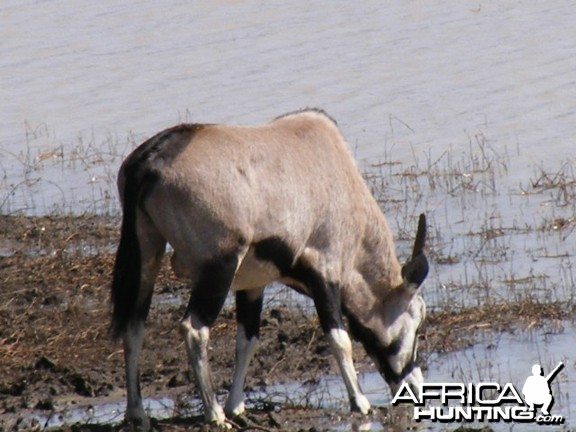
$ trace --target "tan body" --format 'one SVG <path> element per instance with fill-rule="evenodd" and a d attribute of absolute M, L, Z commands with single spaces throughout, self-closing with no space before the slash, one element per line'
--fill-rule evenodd
<path fill-rule="evenodd" d="M 242 389 L 250 357 L 255 352 L 263 290 L 270 282 L 281 281 L 314 299 L 322 327 L 330 340 L 342 371 L 353 408 L 367 413 L 370 405 L 359 389 L 352 363 L 350 343 L 342 319 L 342 311 L 347 317 L 352 331 L 362 342 L 382 373 L 393 387 L 405 380 L 417 384 L 422 380 L 420 370 L 414 364 L 416 331 L 424 316 L 424 305 L 416 292 L 428 270 L 422 250 L 425 234 L 425 222 L 422 216 L 412 259 L 403 269 L 395 255 L 393 239 L 385 219 L 363 180 L 335 123 L 321 111 L 309 110 L 287 115 L 261 127 L 241 127 L 218 125 L 185 125 L 162 132 L 145 143 L 126 159 L 119 174 L 119 187 L 123 203 L 124 218 L 113 287 L 115 311 L 113 326 L 117 334 L 124 335 L 129 396 L 127 418 L 144 422 L 139 397 L 130 387 L 137 387 L 137 363 L 142 337 L 141 321 L 145 318 L 157 269 L 167 241 L 173 248 L 172 266 L 177 275 L 190 279 L 192 295 L 182 328 L 192 367 L 196 374 L 204 403 L 207 420 L 222 423 L 225 417 L 214 397 L 206 354 L 209 330 L 229 289 L 236 291 L 239 320 L 236 374 L 225 412 L 230 416 L 243 412 Z M 138 242 L 140 262 L 133 261 L 127 252 L 130 242 Z M 130 279 L 127 271 L 139 263 L 140 275 Z M 124 285 L 136 286 L 130 294 L 122 291 Z"/>
<path fill-rule="evenodd" d="M 395 255 L 392 237 L 384 217 L 357 170 L 335 124 L 323 115 L 313 112 L 304 115 L 283 118 L 263 127 L 204 126 L 194 134 L 193 140 L 171 164 L 170 170 L 163 171 L 162 183 L 153 188 L 144 204 L 144 209 L 159 229 L 175 250 L 173 259 L 174 269 L 181 276 L 192 277 L 195 264 L 212 258 L 223 249 L 232 249 L 243 243 L 239 268 L 232 289 L 259 288 L 277 279 L 279 275 L 276 268 L 253 258 L 249 246 L 270 237 L 280 237 L 294 248 L 296 258 L 302 257 L 318 268 L 331 280 L 341 280 L 343 287 L 351 285 L 346 279 L 364 278 L 363 273 L 381 273 L 366 275 L 378 282 L 381 296 L 385 291 L 402 285 L 401 268 Z M 271 158 L 262 158 L 262 153 L 275 155 Z"/>

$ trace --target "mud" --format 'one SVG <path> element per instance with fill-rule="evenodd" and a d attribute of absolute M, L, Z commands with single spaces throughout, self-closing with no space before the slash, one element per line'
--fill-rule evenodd
<path fill-rule="evenodd" d="M 29 421 L 32 413 L 43 413 L 45 418 L 51 418 L 76 407 L 92 407 L 104 401 L 124 402 L 123 356 L 120 344 L 110 338 L 108 329 L 110 316 L 109 286 L 120 219 L 111 217 L 41 218 L 0 216 L 0 431 L 43 430 L 45 425 Z M 199 407 L 184 406 L 198 393 L 187 372 L 186 356 L 177 328 L 187 300 L 186 283 L 173 277 L 166 258 L 155 291 L 155 297 L 148 321 L 144 350 L 141 360 L 142 389 L 145 397 L 169 397 L 181 403 L 171 418 L 154 421 L 156 431 L 209 430 L 202 422 Z M 266 307 L 263 316 L 261 342 L 247 381 L 247 390 L 265 390 L 276 384 L 292 382 L 313 383 L 321 377 L 338 374 L 337 367 L 314 314 L 307 310 L 275 299 L 273 307 Z M 430 353 L 450 352 L 473 344 L 476 330 L 512 331 L 519 326 L 537 326 L 551 319 L 565 319 L 575 312 L 553 303 L 545 305 L 524 302 L 483 308 L 456 311 L 438 310 L 429 314 L 421 336 L 421 361 L 424 368 Z M 250 401 L 249 413 L 232 426 L 239 430 L 359 430 L 366 422 L 403 431 L 411 425 L 399 409 L 376 408 L 368 418 L 350 414 L 345 410 L 330 410 L 299 403 L 278 404 L 265 397 Z M 216 388 L 225 396 L 232 376 L 235 325 L 233 304 L 225 308 L 211 333 L 211 358 Z M 56 429 L 77 431 L 123 430 L 123 425 L 67 424 Z M 355 360 L 359 371 L 375 371 L 359 344 L 354 344 Z M 520 317 L 511 322 L 509 316 Z"/>

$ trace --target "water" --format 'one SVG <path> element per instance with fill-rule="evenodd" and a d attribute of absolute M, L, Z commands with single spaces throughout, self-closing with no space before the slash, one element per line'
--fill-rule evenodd
<path fill-rule="evenodd" d="M 118 210 L 113 180 L 121 159 L 137 142 L 178 121 L 262 123 L 284 112 L 307 106 L 321 106 L 335 117 L 361 162 L 369 163 L 383 159 L 386 146 L 404 166 L 430 156 L 433 161 L 450 148 L 459 155 L 477 133 L 486 135 L 497 149 L 521 147 L 521 156 L 511 161 L 511 185 L 531 174 L 535 164 L 556 170 L 563 159 L 571 156 L 575 138 L 576 108 L 576 8 L 569 0 L 487 3 L 469 0 L 455 3 L 443 0 L 411 5 L 399 0 L 382 3 L 374 0 L 359 4 L 326 1 L 274 4 L 255 1 L 186 2 L 176 0 L 161 4 L 152 1 L 102 2 L 91 4 L 74 2 L 5 0 L 0 7 L 0 164 L 2 211 L 41 213 L 63 208 L 68 211 Z M 111 196 L 109 205 L 94 206 L 94 201 Z"/>
<path fill-rule="evenodd" d="M 427 360 L 426 382 L 463 383 L 495 382 L 503 385 L 510 382 L 520 391 L 525 380 L 531 373 L 532 364 L 541 364 L 547 374 L 562 360 L 566 366 L 553 381 L 551 389 L 556 401 L 551 412 L 567 419 L 564 426 L 547 426 L 547 430 L 564 430 L 574 424 L 573 418 L 576 408 L 570 396 L 576 386 L 572 359 L 576 356 L 575 345 L 571 343 L 574 330 L 573 322 L 556 322 L 548 328 L 543 329 L 520 331 L 513 334 L 496 334 L 489 332 L 479 336 L 479 341 L 469 348 L 447 354 L 435 354 Z M 349 409 L 346 391 L 340 376 L 322 376 L 311 383 L 290 382 L 265 387 L 248 393 L 246 401 L 248 408 L 258 408 L 264 405 L 293 406 L 303 406 L 328 409 L 346 413 Z M 50 429 L 79 422 L 98 424 L 119 424 L 123 419 L 125 404 L 122 396 L 114 396 L 88 405 L 80 404 L 47 416 L 38 412 L 30 414 L 25 420 L 31 424 L 39 424 Z M 157 419 L 168 418 L 175 415 L 202 415 L 200 400 L 182 397 L 177 401 L 169 397 L 146 398 L 144 405 L 149 414 Z M 389 406 L 392 399 L 389 389 L 378 373 L 362 373 L 359 378 L 360 385 L 373 406 Z M 457 425 L 453 426 L 423 421 L 420 430 L 442 431 L 456 429 Z M 498 431 L 525 430 L 526 425 L 516 424 L 493 423 L 489 426 Z M 385 430 L 381 424 L 372 421 L 364 425 L 368 430 L 376 431 Z M 343 422 L 341 430 L 348 430 L 349 424 Z"/>
<path fill-rule="evenodd" d="M 119 424 L 123 421 L 126 407 L 124 399 L 119 398 L 107 402 L 85 405 L 76 408 L 66 409 L 59 412 L 55 412 L 48 416 L 44 414 L 36 413 L 32 413 L 26 417 L 25 422 L 31 427 L 36 424 L 41 425 L 41 430 L 47 429 L 48 430 L 79 423 L 88 424 L 113 425 Z M 169 418 L 174 415 L 176 409 L 174 400 L 167 397 L 155 399 L 149 398 L 145 400 L 143 404 L 146 411 L 151 417 L 159 419 Z"/>

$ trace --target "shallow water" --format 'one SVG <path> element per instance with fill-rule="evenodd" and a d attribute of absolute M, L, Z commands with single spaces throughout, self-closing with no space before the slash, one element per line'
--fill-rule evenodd
<path fill-rule="evenodd" d="M 479 342 L 468 348 L 448 354 L 436 354 L 427 360 L 426 382 L 461 383 L 495 382 L 503 385 L 509 382 L 520 390 L 526 378 L 530 375 L 533 364 L 540 364 L 548 374 L 561 360 L 566 366 L 553 381 L 551 389 L 556 401 L 550 413 L 563 416 L 567 421 L 563 426 L 546 426 L 546 430 L 565 430 L 574 424 L 573 418 L 576 411 L 576 405 L 570 394 L 576 386 L 573 365 L 576 349 L 572 341 L 574 329 L 573 322 L 551 322 L 547 328 L 500 334 L 489 332 L 480 336 Z M 247 407 L 260 407 L 264 404 L 281 406 L 290 405 L 329 409 L 344 413 L 348 411 L 347 394 L 341 378 L 337 376 L 318 377 L 314 383 L 299 383 L 293 382 L 265 387 L 247 394 Z M 122 421 L 125 405 L 123 397 L 116 396 L 99 403 L 63 410 L 48 417 L 40 412 L 31 414 L 26 420 L 51 428 L 73 423 L 116 424 Z M 168 418 L 175 415 L 201 415 L 201 405 L 200 400 L 185 398 L 176 401 L 167 396 L 159 399 L 147 398 L 144 405 L 148 413 L 157 419 Z M 392 398 L 389 388 L 377 372 L 360 374 L 360 385 L 373 406 L 389 406 Z M 496 431 L 523 430 L 530 429 L 531 425 L 496 423 L 488 423 Z M 458 426 L 424 421 L 420 425 L 421 430 L 441 431 L 454 429 Z M 380 431 L 386 429 L 376 421 L 366 422 L 364 430 Z M 344 423 L 337 430 L 348 430 L 350 424 Z"/>
<path fill-rule="evenodd" d="M 426 361 L 425 381 L 431 383 L 465 383 L 494 382 L 503 385 L 510 382 L 520 391 L 534 364 L 541 364 L 545 374 L 549 373 L 561 360 L 566 366 L 553 381 L 551 387 L 555 400 L 551 413 L 555 415 L 561 415 L 567 420 L 563 426 L 546 426 L 546 430 L 564 430 L 573 426 L 576 404 L 570 396 L 576 386 L 576 379 L 573 366 L 576 355 L 576 348 L 572 342 L 575 328 L 573 322 L 550 323 L 550 328 L 499 334 L 488 332 L 480 336 L 480 341 L 469 348 L 448 354 L 435 354 Z M 339 376 L 321 380 L 313 387 L 298 391 L 300 387 L 293 385 L 286 388 L 284 402 L 298 401 L 297 397 L 307 397 L 311 406 L 319 406 L 346 411 L 348 407 L 345 388 Z M 392 398 L 389 388 L 378 373 L 365 373 L 360 376 L 360 383 L 366 395 L 374 406 L 389 406 Z M 496 431 L 523 430 L 531 429 L 529 425 L 521 424 L 511 425 L 497 422 L 488 424 Z M 458 426 L 446 424 L 423 421 L 421 425 L 424 430 L 452 430 Z M 372 424 L 372 430 L 383 430 L 380 425 Z"/>
<path fill-rule="evenodd" d="M 132 0 L 120 4 L 5 0 L 0 6 L 0 173 L 4 178 L 2 211 L 47 212 L 59 207 L 71 211 L 118 210 L 111 184 L 122 157 L 139 141 L 178 121 L 253 123 L 265 122 L 284 112 L 308 106 L 324 107 L 337 120 L 358 157 L 367 164 L 383 159 L 388 150 L 398 162 L 409 166 L 417 160 L 435 159 L 451 148 L 458 157 L 478 135 L 486 136 L 497 151 L 521 149 L 520 156 L 510 161 L 511 185 L 531 174 L 540 163 L 555 171 L 575 146 L 576 103 L 576 8 L 568 0 L 487 3 L 471 0 L 456 3 L 444 0 L 412 4 L 397 0 L 385 4 L 372 0 L 356 4 L 301 1 L 298 6 L 252 0 L 190 3 L 174 0 L 170 4 Z M 107 193 L 113 195 L 114 204 L 93 205 Z M 35 197 L 25 191 L 34 183 Z"/>

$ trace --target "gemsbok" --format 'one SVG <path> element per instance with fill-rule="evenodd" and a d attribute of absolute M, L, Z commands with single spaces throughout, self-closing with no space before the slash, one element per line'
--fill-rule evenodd
<path fill-rule="evenodd" d="M 261 127 L 185 124 L 162 131 L 135 149 L 123 162 L 117 179 L 123 213 L 120 240 L 116 256 L 111 293 L 113 306 L 112 333 L 123 340 L 127 393 L 126 422 L 140 429 L 150 430 L 150 422 L 142 406 L 138 364 L 143 342 L 144 323 L 150 308 L 153 289 L 167 242 L 174 250 L 170 263 L 177 276 L 190 279 L 191 295 L 180 329 L 201 396 L 206 421 L 221 424 L 244 412 L 244 384 L 250 361 L 256 351 L 265 286 L 276 280 L 313 299 L 320 323 L 339 365 L 353 410 L 368 414 L 371 405 L 360 389 L 352 358 L 352 347 L 343 316 L 353 336 L 360 341 L 393 392 L 404 382 L 417 388 L 424 380 L 416 362 L 417 332 L 425 316 L 425 305 L 418 291 L 428 272 L 428 262 L 423 252 L 426 234 L 425 215 L 420 216 L 412 256 L 404 266 L 399 265 L 392 235 L 384 215 L 359 172 L 336 122 L 321 110 L 308 109 L 281 116 Z M 209 333 L 231 288 L 235 294 L 237 319 L 236 360 L 232 386 L 223 409 L 216 399 L 208 361 Z"/>

